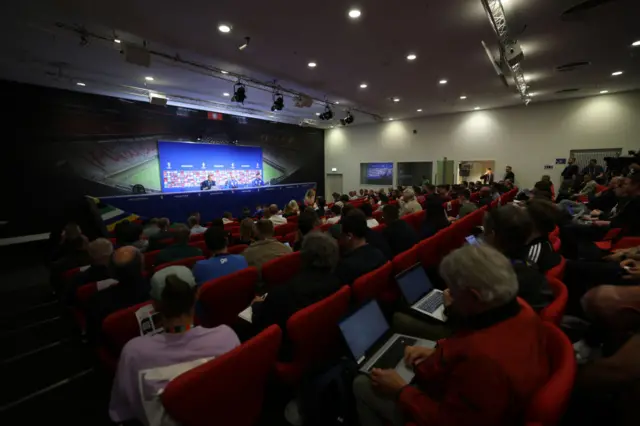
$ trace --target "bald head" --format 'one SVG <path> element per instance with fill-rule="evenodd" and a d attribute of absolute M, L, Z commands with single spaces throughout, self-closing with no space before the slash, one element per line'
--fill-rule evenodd
<path fill-rule="evenodd" d="M 277 205 L 275 204 L 273 204 L 269 206 L 269 211 L 271 215 L 276 215 L 278 213 L 279 209 Z"/>
<path fill-rule="evenodd" d="M 143 257 L 141 252 L 136 247 L 130 246 L 123 246 L 114 251 L 111 257 L 111 267 L 114 278 L 123 283 L 125 283 L 141 279 L 143 270 Z"/>
<path fill-rule="evenodd" d="M 173 231 L 174 241 L 179 244 L 186 244 L 189 242 L 190 234 L 190 229 L 186 225 L 182 224 L 178 224 L 174 226 Z"/>

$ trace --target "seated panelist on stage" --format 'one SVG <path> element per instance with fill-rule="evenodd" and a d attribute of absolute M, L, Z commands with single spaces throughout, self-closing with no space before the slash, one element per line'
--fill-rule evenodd
<path fill-rule="evenodd" d="M 239 187 L 239 183 L 235 176 L 232 175 L 226 182 L 224 187 L 227 189 L 235 189 Z"/>
<path fill-rule="evenodd" d="M 208 174 L 208 179 L 202 182 L 200 186 L 200 190 L 209 190 L 213 189 L 216 185 L 213 174 Z"/>
<path fill-rule="evenodd" d="M 262 180 L 261 173 L 258 171 L 255 176 L 251 183 L 251 186 L 255 187 L 262 186 L 264 185 L 264 181 Z"/>

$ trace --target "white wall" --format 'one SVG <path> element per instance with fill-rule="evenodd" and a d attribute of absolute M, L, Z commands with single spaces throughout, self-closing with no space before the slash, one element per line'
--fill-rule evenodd
<path fill-rule="evenodd" d="M 332 129 L 325 132 L 325 161 L 326 173 L 335 167 L 344 177 L 344 192 L 359 188 L 360 162 L 375 162 L 434 161 L 434 174 L 436 170 L 435 162 L 446 157 L 450 160 L 495 160 L 496 178 L 502 178 L 506 165 L 511 165 L 516 176 L 516 183 L 522 187 L 531 187 L 544 174 L 550 174 L 558 184 L 563 166 L 555 166 L 555 158 L 567 158 L 571 149 L 622 148 L 625 156 L 628 150 L 640 148 L 640 92 L 635 91 L 566 101 L 550 102 L 508 108 L 447 115 Z M 544 165 L 554 165 L 554 170 L 545 170 Z"/>

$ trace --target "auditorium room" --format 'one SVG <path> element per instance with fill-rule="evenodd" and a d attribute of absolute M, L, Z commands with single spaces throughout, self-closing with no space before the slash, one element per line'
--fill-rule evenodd
<path fill-rule="evenodd" d="M 0 240 L 0 425 L 52 424 L 110 426 L 636 426 L 640 424 L 640 98 L 640 3 L 635 0 L 368 0 L 311 2 L 122 0 L 103 2 L 6 1 L 0 14 L 0 91 L 3 95 Z"/>

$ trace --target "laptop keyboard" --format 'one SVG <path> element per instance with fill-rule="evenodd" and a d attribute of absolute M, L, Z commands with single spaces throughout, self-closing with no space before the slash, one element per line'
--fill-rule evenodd
<path fill-rule="evenodd" d="M 405 347 L 413 345 L 418 341 L 415 339 L 404 337 L 399 337 L 375 363 L 368 369 L 370 370 L 374 368 L 387 369 L 394 369 L 397 365 L 404 357 Z"/>
<path fill-rule="evenodd" d="M 437 310 L 444 302 L 443 293 L 438 291 L 434 291 L 422 302 L 415 307 L 431 314 Z"/>

